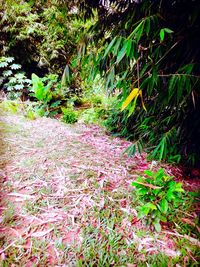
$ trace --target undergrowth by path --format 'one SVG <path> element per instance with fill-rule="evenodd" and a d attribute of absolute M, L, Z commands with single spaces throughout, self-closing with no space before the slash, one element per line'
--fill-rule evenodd
<path fill-rule="evenodd" d="M 118 138 L 113 138 L 106 135 L 103 130 L 96 126 L 86 126 L 78 123 L 72 126 L 64 124 L 56 120 L 45 118 L 39 118 L 33 121 L 26 119 L 22 116 L 16 115 L 3 114 L 0 119 L 0 180 L 1 184 L 0 227 L 0 266 L 125 266 L 129 267 L 138 266 L 198 266 L 198 257 L 197 253 L 199 246 L 195 236 L 184 235 L 166 228 L 158 234 L 146 228 L 136 217 L 137 213 L 132 194 L 133 188 L 129 185 L 144 169 L 148 169 L 151 164 L 147 162 L 144 156 L 138 156 L 134 158 L 129 158 L 122 152 L 128 147 L 129 143 Z"/>

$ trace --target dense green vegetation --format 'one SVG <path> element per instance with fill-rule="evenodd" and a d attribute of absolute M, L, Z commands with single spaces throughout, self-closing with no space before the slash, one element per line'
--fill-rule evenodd
<path fill-rule="evenodd" d="M 0 193 L 4 196 L 0 202 L 0 265 L 5 266 L 104 266 L 124 266 L 128 267 L 141 266 L 198 266 L 199 258 L 199 222 L 198 189 L 199 181 L 189 181 L 190 175 L 182 177 L 181 170 L 185 170 L 197 178 L 200 174 L 200 52 L 200 5 L 199 0 L 94 0 L 0 0 L 0 157 Z M 98 124 L 102 127 L 94 125 L 87 126 L 84 124 Z M 110 135 L 124 137 L 115 139 Z M 106 128 L 107 136 L 102 126 Z M 181 164 L 180 168 L 175 164 Z"/>
<path fill-rule="evenodd" d="M 199 73 L 199 60 L 200 56 L 198 47 L 200 32 L 200 6 L 197 0 L 193 1 L 180 0 L 172 1 L 149 0 L 133 1 L 73 1 L 26 1 L 11 0 L 3 1 L 0 10 L 0 30 L 1 34 L 0 45 L 1 61 L 0 65 L 3 70 L 1 75 L 2 88 L 9 98 L 19 97 L 39 101 L 34 107 L 37 114 L 53 116 L 65 110 L 63 120 L 67 122 L 74 122 L 79 115 L 87 121 L 92 122 L 102 121 L 110 131 L 126 137 L 134 141 L 129 151 L 133 154 L 137 151 L 146 150 L 151 158 L 177 163 L 181 162 L 193 166 L 198 166 L 200 159 L 200 121 L 199 88 L 200 84 Z M 32 76 L 33 87 L 31 90 L 30 81 L 32 73 L 37 74 L 39 87 L 43 94 L 38 98 L 35 90 L 36 84 L 34 76 Z M 13 56 L 16 64 L 11 65 L 4 62 Z M 23 72 L 13 72 L 13 67 L 17 68 L 19 63 L 22 67 Z M 88 110 L 84 108 L 84 115 L 79 109 L 77 114 L 73 109 L 86 106 Z"/>

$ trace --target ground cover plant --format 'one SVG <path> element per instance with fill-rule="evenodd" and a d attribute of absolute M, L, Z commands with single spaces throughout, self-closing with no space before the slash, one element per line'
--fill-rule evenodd
<path fill-rule="evenodd" d="M 174 218 L 172 215 L 176 212 L 176 209 L 180 209 L 184 210 L 185 207 L 180 205 L 182 201 L 184 191 L 181 183 L 178 183 L 173 180 L 173 177 L 168 176 L 165 172 L 163 168 L 154 173 L 150 170 L 145 170 L 144 173 L 147 177 L 139 176 L 136 180 L 131 183 L 136 188 L 136 192 L 137 197 L 140 202 L 138 209 L 138 218 L 145 218 L 147 223 L 153 225 L 157 231 L 161 231 L 161 226 L 160 222 L 167 222 L 171 214 L 171 219 L 173 222 Z"/>

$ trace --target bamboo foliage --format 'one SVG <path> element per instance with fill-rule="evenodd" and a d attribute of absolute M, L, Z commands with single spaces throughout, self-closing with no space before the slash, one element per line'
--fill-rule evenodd
<path fill-rule="evenodd" d="M 151 156 L 160 160 L 178 161 L 186 161 L 190 164 L 198 164 L 200 160 L 199 138 L 200 120 L 200 110 L 199 106 L 200 96 L 200 75 L 199 71 L 200 67 L 198 59 L 199 54 L 197 44 L 200 34 L 200 23 L 198 13 L 200 8 L 196 1 L 177 1 L 166 3 L 162 1 L 153 1 L 149 0 L 136 2 L 123 1 L 123 5 L 113 0 L 111 4 L 116 5 L 111 14 L 105 10 L 96 26 L 101 33 L 100 39 L 104 44 L 97 54 L 97 60 L 94 65 L 105 79 L 108 92 L 120 90 L 119 101 L 122 113 L 117 113 L 121 123 L 119 130 L 140 143 L 149 152 Z M 134 147 L 133 154 L 137 152 L 137 146 Z M 106 27 L 108 20 L 110 26 Z M 141 103 L 137 101 L 140 97 Z"/>

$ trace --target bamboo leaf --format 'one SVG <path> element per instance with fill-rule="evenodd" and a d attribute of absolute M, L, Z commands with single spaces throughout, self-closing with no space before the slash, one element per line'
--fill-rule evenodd
<path fill-rule="evenodd" d="M 126 53 L 126 42 L 120 51 L 119 51 L 116 62 L 117 64 L 122 60 Z"/>
<path fill-rule="evenodd" d="M 142 24 L 135 35 L 136 37 L 137 42 L 139 42 L 143 33 L 144 25 L 144 23 L 142 23 Z"/>
<path fill-rule="evenodd" d="M 177 81 L 177 79 L 176 75 L 174 75 L 170 78 L 168 88 L 168 99 L 170 100 L 174 94 L 174 89 L 176 85 Z"/>
<path fill-rule="evenodd" d="M 161 161 L 163 158 L 164 153 L 165 149 L 165 144 L 166 146 L 165 142 L 165 138 L 164 137 L 161 141 L 160 152 L 159 160 Z"/>
<path fill-rule="evenodd" d="M 138 97 L 139 91 L 139 89 L 138 88 L 134 88 L 123 103 L 121 109 L 122 112 L 130 103 L 137 95 Z"/>
<path fill-rule="evenodd" d="M 163 30 L 168 33 L 173 33 L 173 30 L 172 30 L 168 28 L 164 28 Z"/>
<path fill-rule="evenodd" d="M 139 42 L 138 37 L 142 37 L 140 36 L 142 32 L 141 33 L 141 29 L 143 31 L 144 24 L 144 20 L 142 20 L 138 25 L 129 36 L 129 38 L 132 38 L 134 35 Z"/>
<path fill-rule="evenodd" d="M 147 36 L 149 34 L 150 30 L 150 18 L 148 18 L 147 20 L 146 18 L 145 25 L 145 29 Z"/>
<path fill-rule="evenodd" d="M 139 93 L 141 100 L 143 109 L 147 112 L 147 110 L 144 104 L 142 93 L 142 90 L 140 90 Z"/>
<path fill-rule="evenodd" d="M 103 58 L 106 57 L 112 48 L 116 40 L 117 36 L 115 36 L 110 43 L 106 49 L 104 54 Z"/>
<path fill-rule="evenodd" d="M 164 29 L 161 29 L 160 32 L 160 40 L 163 41 L 164 39 L 165 33 Z"/>
<path fill-rule="evenodd" d="M 116 42 L 115 46 L 113 48 L 113 54 L 114 56 L 118 54 L 120 45 L 122 40 L 122 39 L 123 38 L 119 37 Z"/>
<path fill-rule="evenodd" d="M 135 109 L 138 96 L 139 95 L 137 95 L 134 100 L 133 104 L 129 110 L 128 118 L 129 117 L 130 117 L 134 111 Z"/>
<path fill-rule="evenodd" d="M 128 39 L 126 43 L 126 55 L 129 56 L 130 54 L 130 53 L 132 46 L 132 40 L 130 39 Z"/>

